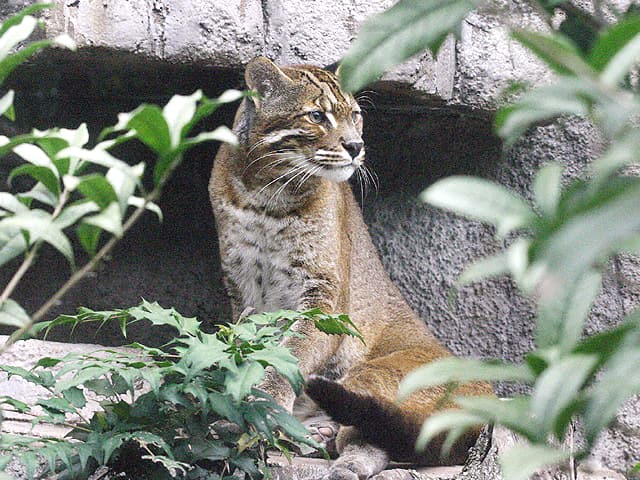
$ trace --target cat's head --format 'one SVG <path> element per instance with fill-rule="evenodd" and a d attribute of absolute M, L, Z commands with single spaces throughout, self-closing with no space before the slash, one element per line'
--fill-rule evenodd
<path fill-rule="evenodd" d="M 246 84 L 249 88 L 258 92 L 259 96 L 252 97 L 250 130 L 247 136 L 248 161 L 263 172 L 271 171 L 273 176 L 288 172 L 287 177 L 302 179 L 306 176 L 318 176 L 337 182 L 345 181 L 362 165 L 365 155 L 362 133 L 362 117 L 360 108 L 354 97 L 341 89 L 338 78 L 335 74 L 317 67 L 305 65 L 280 68 L 265 57 L 257 57 L 247 65 L 245 73 Z"/>

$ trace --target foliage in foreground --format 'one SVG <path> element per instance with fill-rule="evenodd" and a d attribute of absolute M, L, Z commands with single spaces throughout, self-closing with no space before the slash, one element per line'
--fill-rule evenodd
<path fill-rule="evenodd" d="M 632 72 L 640 57 L 640 18 L 633 3 L 628 12 L 616 12 L 615 21 L 608 25 L 602 3 L 593 1 L 593 16 L 568 2 L 530 0 L 530 4 L 550 23 L 546 33 L 511 28 L 512 37 L 530 50 L 556 74 L 554 82 L 519 93 L 519 99 L 501 108 L 496 117 L 496 130 L 509 147 L 532 126 L 565 114 L 587 117 L 610 142 L 606 151 L 578 178 L 567 182 L 561 165 L 553 162 L 540 168 L 532 185 L 533 205 L 501 186 L 481 178 L 458 176 L 438 181 L 420 196 L 424 202 L 495 226 L 497 239 L 508 245 L 505 251 L 471 265 L 459 278 L 459 286 L 491 276 L 510 274 L 522 291 L 537 300 L 536 350 L 527 354 L 522 364 L 456 359 L 440 361 L 411 373 L 401 385 L 400 396 L 429 385 L 476 380 L 520 382 L 531 386 L 531 393 L 505 401 L 489 398 L 458 398 L 462 410 L 445 412 L 426 421 L 419 443 L 421 447 L 441 431 L 448 431 L 449 443 L 469 426 L 487 422 L 501 424 L 525 436 L 532 444 L 513 449 L 501 458 L 504 475 L 510 479 L 525 479 L 540 466 L 562 461 L 570 455 L 585 456 L 623 402 L 640 391 L 640 313 L 633 312 L 616 327 L 583 339 L 584 323 L 601 288 L 603 270 L 611 256 L 623 252 L 640 253 L 640 178 L 621 174 L 623 167 L 638 163 L 640 102 Z M 463 18 L 474 8 L 486 4 L 477 0 L 401 0 L 389 10 L 368 20 L 342 65 L 342 81 L 352 91 L 376 79 L 383 71 L 427 47 L 435 53 L 448 33 L 456 33 Z M 553 438 L 563 440 L 572 419 L 583 421 L 587 442 L 580 451 L 562 451 L 553 446 Z M 551 25 L 551 16 L 559 12 L 565 17 L 556 31 Z M 511 25 L 505 11 L 505 24 Z"/>
<path fill-rule="evenodd" d="M 0 324 L 17 328 L 9 343 L 27 332 L 34 323 L 42 319 L 53 305 L 106 255 L 147 209 L 161 216 L 160 209 L 156 204 L 166 183 L 189 149 L 205 141 L 223 141 L 234 143 L 236 138 L 227 127 L 222 126 L 212 131 L 190 136 L 197 123 L 214 112 L 221 104 L 238 100 L 244 93 L 230 89 L 215 100 L 207 98 L 200 91 L 188 96 L 176 95 L 163 107 L 145 104 L 131 112 L 119 114 L 116 126 L 103 130 L 100 143 L 89 149 L 89 134 L 85 123 L 74 129 L 53 128 L 43 131 L 34 130 L 30 133 L 10 138 L 0 135 L 0 158 L 12 152 L 23 161 L 9 175 L 10 182 L 19 177 L 28 177 L 20 183 L 28 188 L 18 193 L 0 192 L 0 267 L 11 266 L 10 261 L 21 257 L 22 261 L 0 295 Z M 43 298 L 40 308 L 30 314 L 11 298 L 23 277 L 34 263 L 41 248 L 46 242 L 69 260 L 72 272 L 66 282 L 49 298 Z M 73 42 L 67 37 L 30 43 L 18 50 L 13 49 L 31 35 L 38 23 L 30 14 L 49 6 L 37 3 L 0 24 L 0 86 L 12 70 L 38 49 L 54 44 L 73 47 Z M 142 181 L 146 166 L 143 162 L 132 166 L 110 154 L 111 148 L 136 139 L 149 148 L 157 158 L 153 172 L 153 188 L 147 192 Z M 69 236 L 73 228 L 79 242 L 91 259 L 82 266 L 76 267 L 76 253 Z M 13 120 L 15 113 L 13 107 L 14 91 L 9 91 L 0 98 L 0 114 Z M 8 344 L 0 347 L 1 352 Z"/>
<path fill-rule="evenodd" d="M 283 311 L 253 315 L 219 328 L 216 333 L 204 333 L 196 319 L 184 317 L 174 310 L 144 301 L 141 305 L 128 309 L 96 312 L 82 307 L 78 315 L 61 317 L 37 325 L 40 331 L 63 325 L 75 325 L 85 322 L 118 322 L 125 336 L 127 326 L 142 320 L 149 321 L 154 326 L 169 326 L 175 330 L 177 338 L 159 349 L 133 343 L 128 350 L 103 350 L 90 353 L 71 353 L 62 358 L 42 358 L 32 370 L 0 364 L 0 370 L 46 389 L 51 396 L 39 400 L 35 408 L 9 397 L 0 398 L 3 407 L 31 416 L 33 421 L 67 425 L 72 428 L 71 439 L 17 437 L 2 435 L 0 449 L 14 453 L 22 448 L 16 456 L 27 469 L 28 478 L 32 478 L 40 459 L 44 457 L 51 472 L 59 472 L 62 478 L 85 478 L 100 465 L 111 465 L 115 470 L 133 468 L 132 476 L 144 471 L 144 478 L 197 478 L 218 479 L 244 478 L 242 472 L 259 479 L 265 472 L 266 448 L 277 449 L 287 454 L 291 445 L 318 447 L 302 424 L 255 386 L 264 378 L 266 366 L 274 367 L 299 392 L 303 381 L 296 359 L 280 342 L 285 336 L 298 335 L 290 329 L 300 319 L 309 320 L 326 333 L 359 335 L 345 316 L 323 314 L 317 310 L 302 312 Z M 89 398 L 98 399 L 100 410 L 88 419 L 82 414 Z"/>

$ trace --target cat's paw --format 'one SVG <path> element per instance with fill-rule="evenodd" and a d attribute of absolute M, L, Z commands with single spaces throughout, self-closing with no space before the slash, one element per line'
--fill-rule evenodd
<path fill-rule="evenodd" d="M 311 419 L 302 422 L 310 433 L 313 439 L 317 442 L 322 445 L 329 455 L 333 457 L 337 455 L 336 442 L 336 438 L 339 428 L 339 424 L 328 419 L 319 420 L 315 419 Z"/>
<path fill-rule="evenodd" d="M 359 476 L 354 472 L 344 467 L 332 467 L 329 471 L 327 475 L 322 480 L 360 480 Z"/>
<path fill-rule="evenodd" d="M 348 458 L 340 457 L 330 468 L 328 473 L 324 480 L 365 480 L 370 478 L 373 474 L 378 472 L 373 471 L 370 464 L 366 458 Z"/>

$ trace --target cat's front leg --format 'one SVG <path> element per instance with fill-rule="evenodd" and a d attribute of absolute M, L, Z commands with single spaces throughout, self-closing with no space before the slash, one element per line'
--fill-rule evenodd
<path fill-rule="evenodd" d="M 324 366 L 338 348 L 341 338 L 336 335 L 329 335 L 317 329 L 313 321 L 308 319 L 299 319 L 291 329 L 299 335 L 287 337 L 283 340 L 282 345 L 288 348 L 298 360 L 300 370 L 305 380 Z M 339 294 L 337 279 L 326 279 L 328 280 L 308 282 L 309 285 L 297 310 L 302 311 L 318 308 L 327 313 L 335 313 L 337 309 Z M 279 404 L 292 413 L 296 395 L 288 381 L 270 367 L 260 388 L 274 397 Z"/>

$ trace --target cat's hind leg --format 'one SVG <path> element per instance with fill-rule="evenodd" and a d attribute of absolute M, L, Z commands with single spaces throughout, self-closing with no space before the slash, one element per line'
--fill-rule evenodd
<path fill-rule="evenodd" d="M 361 438 L 358 430 L 354 427 L 341 427 L 337 439 L 337 444 L 340 455 L 332 464 L 327 475 L 324 480 L 366 480 L 382 471 L 387 465 L 389 461 L 389 455 L 382 449 L 372 445 Z"/>

